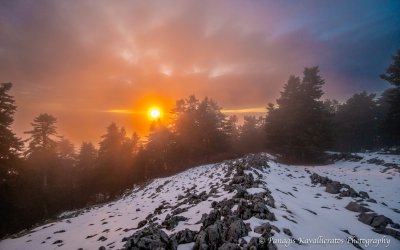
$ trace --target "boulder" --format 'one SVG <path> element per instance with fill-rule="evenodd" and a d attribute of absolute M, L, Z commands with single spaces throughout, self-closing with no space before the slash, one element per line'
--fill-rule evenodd
<path fill-rule="evenodd" d="M 395 230 L 391 228 L 384 228 L 383 231 L 384 234 L 389 235 L 397 239 L 398 240 L 400 240 L 400 231 Z"/>
<path fill-rule="evenodd" d="M 143 220 L 139 222 L 137 227 L 138 229 L 141 228 L 147 224 L 147 220 Z"/>
<path fill-rule="evenodd" d="M 269 223 L 265 223 L 261 225 L 254 228 L 254 232 L 256 233 L 263 234 L 265 232 L 270 232 L 271 230 L 271 225 Z"/>
<path fill-rule="evenodd" d="M 376 213 L 366 213 L 364 212 L 360 214 L 358 220 L 364 223 L 364 224 L 371 225 L 371 224 L 373 220 L 377 215 Z"/>
<path fill-rule="evenodd" d="M 235 198 L 246 198 L 246 197 L 248 194 L 247 190 L 243 186 L 237 185 L 236 188 L 237 192 L 234 197 Z"/>
<path fill-rule="evenodd" d="M 369 199 L 370 198 L 367 192 L 363 191 L 360 191 L 359 194 L 360 197 L 364 199 Z"/>
<path fill-rule="evenodd" d="M 341 192 L 340 195 L 342 197 L 352 197 L 354 198 L 359 196 L 359 195 L 353 188 L 349 187 L 348 189 Z"/>
<path fill-rule="evenodd" d="M 363 206 L 357 203 L 352 201 L 352 202 L 349 203 L 345 208 L 348 210 L 355 212 L 367 212 L 371 211 L 370 209 Z"/>
<path fill-rule="evenodd" d="M 206 231 L 202 230 L 203 231 L 200 231 L 196 237 L 196 241 L 193 247 L 193 250 L 207 250 L 209 249 L 207 235 Z"/>
<path fill-rule="evenodd" d="M 372 222 L 371 225 L 372 226 L 376 228 L 385 228 L 387 224 L 390 224 L 394 222 L 389 218 L 383 215 L 379 215 L 375 217 Z"/>
<path fill-rule="evenodd" d="M 328 183 L 327 182 L 325 191 L 332 194 L 338 194 L 340 192 L 341 186 L 339 182 L 330 182 L 332 183 Z"/>
<path fill-rule="evenodd" d="M 195 239 L 197 232 L 188 229 L 184 229 L 172 235 L 171 234 L 171 238 L 173 238 L 176 240 L 177 244 L 181 244 L 190 243 L 195 241 Z"/>
<path fill-rule="evenodd" d="M 203 214 L 202 217 L 201 222 L 202 220 L 202 228 L 206 228 L 210 225 L 211 225 L 218 220 L 220 220 L 221 216 L 221 214 L 219 210 L 214 209 L 208 214 Z"/>
<path fill-rule="evenodd" d="M 165 220 L 162 222 L 162 226 L 163 226 L 168 230 L 170 230 L 176 227 L 180 221 L 186 221 L 187 219 L 186 217 L 180 216 L 167 216 Z"/>
<path fill-rule="evenodd" d="M 264 249 L 273 250 L 277 250 L 277 248 L 274 244 L 269 242 L 267 238 L 262 237 L 258 238 L 256 237 L 252 237 L 246 247 L 243 248 L 246 249 L 250 249 L 248 250 L 259 249 Z"/>
<path fill-rule="evenodd" d="M 238 243 L 239 238 L 246 236 L 248 234 L 248 230 L 245 223 L 240 219 L 237 219 L 231 223 L 230 224 L 226 234 L 226 240 L 229 242 Z"/>
<path fill-rule="evenodd" d="M 173 250 L 177 249 L 177 244 L 175 240 L 168 237 L 166 233 L 160 229 L 156 228 L 156 227 L 152 225 L 136 232 L 131 236 L 127 240 L 124 246 L 125 250 L 153 249 L 169 249 Z"/>
<path fill-rule="evenodd" d="M 205 231 L 207 232 L 208 245 L 210 248 L 211 249 L 216 249 L 223 244 L 223 238 L 224 226 L 222 221 L 217 221 L 212 225 L 208 226 Z"/>
<path fill-rule="evenodd" d="M 291 237 L 292 235 L 292 231 L 291 233 L 290 229 L 286 228 L 283 228 L 283 232 L 287 235 Z"/>
<path fill-rule="evenodd" d="M 219 246 L 218 250 L 238 250 L 242 249 L 236 244 L 232 243 L 225 243 L 220 247 Z"/>

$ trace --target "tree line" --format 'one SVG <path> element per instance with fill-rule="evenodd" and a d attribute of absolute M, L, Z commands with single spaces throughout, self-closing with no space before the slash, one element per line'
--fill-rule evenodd
<path fill-rule="evenodd" d="M 268 104 L 265 116 L 245 116 L 243 122 L 239 124 L 237 116 L 226 116 L 217 102 L 206 97 L 200 100 L 193 96 L 177 101 L 171 113 L 173 118 L 171 123 L 165 124 L 159 120 L 153 122 L 148 137 L 142 139 L 135 133 L 128 135 L 124 128 L 112 123 L 108 126 L 97 147 L 90 142 L 83 142 L 77 151 L 71 142 L 57 132 L 57 118 L 47 113 L 40 114 L 31 122 L 31 130 L 25 132 L 29 138 L 25 141 L 17 137 L 11 128 L 17 108 L 14 98 L 9 93 L 12 87 L 12 83 L 3 83 L 0 87 L 0 202 L 0 235 L 12 233 L 44 220 L 52 218 L 61 212 L 107 201 L 118 197 L 135 184 L 140 184 L 154 178 L 173 174 L 198 164 L 214 162 L 250 153 L 266 151 L 276 154 L 281 160 L 296 163 L 308 163 L 323 162 L 326 150 L 349 152 L 387 148 L 400 145 L 399 125 L 400 115 L 400 50 L 392 63 L 381 77 L 393 85 L 380 96 L 363 92 L 357 93 L 343 103 L 333 100 L 323 100 L 322 88 L 325 83 L 317 67 L 305 68 L 302 76 L 290 76 L 275 104 Z"/>

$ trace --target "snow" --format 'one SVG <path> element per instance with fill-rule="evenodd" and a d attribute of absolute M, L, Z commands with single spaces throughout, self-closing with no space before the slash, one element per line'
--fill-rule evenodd
<path fill-rule="evenodd" d="M 279 233 L 274 231 L 274 240 L 283 242 L 275 243 L 279 249 L 334 249 L 355 248 L 350 244 L 345 242 L 341 244 L 305 244 L 299 245 L 293 242 L 290 237 L 283 233 L 283 228 L 289 228 L 295 238 L 315 240 L 320 239 L 331 240 L 336 239 L 345 240 L 349 235 L 343 230 L 347 230 L 361 239 L 381 239 L 390 240 L 390 244 L 380 243 L 378 248 L 400 249 L 400 241 L 390 236 L 378 234 L 372 231 L 371 227 L 360 222 L 357 218 L 358 213 L 348 211 L 345 207 L 354 198 L 346 197 L 337 200 L 337 195 L 326 193 L 323 186 L 311 184 L 309 172 L 315 173 L 349 185 L 357 191 L 366 191 L 377 203 L 367 203 L 371 209 L 390 218 L 396 223 L 400 223 L 400 215 L 396 209 L 400 209 L 400 172 L 393 169 L 387 170 L 385 166 L 368 163 L 367 161 L 374 158 L 381 159 L 388 163 L 400 164 L 400 156 L 370 153 L 358 155 L 364 158 L 360 162 L 339 161 L 332 164 L 320 166 L 300 166 L 279 164 L 272 159 L 267 164 L 271 167 L 253 171 L 260 173 L 266 186 L 246 189 L 251 195 L 270 189 L 275 200 L 275 208 L 268 208 L 275 214 L 277 221 L 269 222 L 280 229 Z M 201 228 L 200 220 L 203 213 L 210 213 L 212 202 L 232 198 L 235 192 L 229 193 L 222 188 L 227 168 L 223 163 L 200 166 L 170 177 L 156 179 L 146 186 L 136 187 L 127 195 L 119 200 L 98 206 L 94 206 L 83 210 L 63 213 L 58 220 L 40 226 L 19 237 L 5 239 L 0 242 L 0 250 L 35 249 L 97 249 L 101 246 L 117 249 L 123 248 L 122 238 L 130 236 L 134 233 L 139 222 L 143 220 L 165 201 L 172 206 L 163 209 L 161 214 L 155 216 L 157 223 L 161 223 L 173 209 L 172 207 L 182 201 L 177 198 L 195 185 L 194 191 L 197 195 L 203 191 L 208 193 L 214 186 L 217 192 L 206 200 L 194 205 L 183 204 L 178 207 L 188 209 L 179 215 L 187 217 L 187 221 L 180 222 L 172 231 L 163 229 L 168 235 L 186 228 L 197 231 Z M 246 221 L 252 229 L 268 221 L 252 217 Z M 249 241 L 251 237 L 261 237 L 252 230 L 244 239 Z M 192 249 L 193 243 L 179 245 L 178 249 Z M 360 244 L 363 249 L 377 248 L 373 243 L 368 245 Z M 101 236 L 108 238 L 104 241 L 98 241 Z M 58 240 L 62 240 L 61 244 L 52 244 Z M 237 205 L 232 210 L 237 210 Z"/>

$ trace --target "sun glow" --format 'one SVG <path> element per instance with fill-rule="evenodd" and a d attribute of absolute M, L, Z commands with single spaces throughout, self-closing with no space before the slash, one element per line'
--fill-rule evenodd
<path fill-rule="evenodd" d="M 160 108 L 156 107 L 152 107 L 151 109 L 150 107 L 148 114 L 151 119 L 156 119 L 160 118 L 161 114 L 161 112 Z"/>

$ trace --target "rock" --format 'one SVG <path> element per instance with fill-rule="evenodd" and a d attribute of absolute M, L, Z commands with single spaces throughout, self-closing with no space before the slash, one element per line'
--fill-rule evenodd
<path fill-rule="evenodd" d="M 370 209 L 363 206 L 357 203 L 352 201 L 352 202 L 349 203 L 345 208 L 348 210 L 355 212 L 367 212 L 371 211 Z"/>
<path fill-rule="evenodd" d="M 193 242 L 195 241 L 195 237 L 197 233 L 197 232 L 187 229 L 185 229 L 180 231 L 175 234 L 172 235 L 171 238 L 175 238 L 178 244 L 183 244 Z"/>
<path fill-rule="evenodd" d="M 208 226 L 205 231 L 206 231 L 208 242 L 207 242 L 211 250 L 212 249 L 216 249 L 223 244 L 223 222 L 221 221 L 217 221 L 212 225 Z"/>
<path fill-rule="evenodd" d="M 238 186 L 240 185 L 236 186 L 237 193 L 235 194 L 234 198 L 245 198 L 246 194 L 247 196 L 248 194 L 247 189 L 242 186 Z"/>
<path fill-rule="evenodd" d="M 137 227 L 138 229 L 141 228 L 147 224 L 147 220 L 143 220 L 139 222 Z"/>
<path fill-rule="evenodd" d="M 252 216 L 252 212 L 250 208 L 245 204 L 241 203 L 243 204 L 239 204 L 237 209 L 234 213 L 238 215 L 238 217 L 244 220 L 250 219 Z"/>
<path fill-rule="evenodd" d="M 353 188 L 349 187 L 348 189 L 341 192 L 340 195 L 342 197 L 352 197 L 354 198 L 359 196 L 359 195 Z"/>
<path fill-rule="evenodd" d="M 168 237 L 168 235 L 163 231 L 151 225 L 143 229 L 136 232 L 131 236 L 129 237 L 124 246 L 126 250 L 152 249 L 173 249 L 171 250 L 177 249 L 177 244 L 175 240 Z"/>
<path fill-rule="evenodd" d="M 236 244 L 232 243 L 225 243 L 220 247 L 219 246 L 218 250 L 238 250 L 242 249 Z"/>
<path fill-rule="evenodd" d="M 271 250 L 277 250 L 277 248 L 274 244 L 269 242 L 268 239 L 269 238 L 259 237 L 261 238 L 256 237 L 252 237 L 247 245 L 244 249 L 254 250 L 258 249 L 262 250 L 266 249 Z"/>
<path fill-rule="evenodd" d="M 162 222 L 162 226 L 163 226 L 168 230 L 170 230 L 176 227 L 180 221 L 186 221 L 187 219 L 186 217 L 180 216 L 167 216 L 165 220 Z"/>
<path fill-rule="evenodd" d="M 53 234 L 63 233 L 67 231 L 64 230 L 58 230 L 60 231 L 55 231 Z"/>
<path fill-rule="evenodd" d="M 54 244 L 59 244 L 63 242 L 62 240 L 56 240 L 56 241 L 52 243 Z"/>
<path fill-rule="evenodd" d="M 371 225 L 371 224 L 373 220 L 377 215 L 376 213 L 365 213 L 365 212 L 360 214 L 358 220 L 364 223 L 364 224 Z"/>
<path fill-rule="evenodd" d="M 153 213 L 154 214 L 161 214 L 163 209 L 164 209 L 164 205 L 162 204 L 156 208 Z"/>
<path fill-rule="evenodd" d="M 387 224 L 392 223 L 394 222 L 389 218 L 385 217 L 387 216 L 381 215 L 379 215 L 375 217 L 372 222 L 371 225 L 372 226 L 376 228 L 385 228 Z"/>
<path fill-rule="evenodd" d="M 102 237 L 99 237 L 98 241 L 105 241 L 108 239 L 104 236 L 100 236 Z"/>
<path fill-rule="evenodd" d="M 226 240 L 229 242 L 238 243 L 239 238 L 246 236 L 248 234 L 248 230 L 245 223 L 240 219 L 236 219 L 236 220 L 232 222 L 229 226 L 228 230 L 226 234 Z"/>
<path fill-rule="evenodd" d="M 203 228 L 209 227 L 208 226 L 213 224 L 213 223 L 221 218 L 221 212 L 220 214 L 219 210 L 214 209 L 207 215 L 208 214 L 203 214 L 202 217 L 201 222 L 202 220 Z"/>
<path fill-rule="evenodd" d="M 292 235 L 292 231 L 291 233 L 290 229 L 286 228 L 283 228 L 283 232 L 287 235 L 291 237 Z"/>
<path fill-rule="evenodd" d="M 263 224 L 254 228 L 254 232 L 256 233 L 263 234 L 265 232 L 270 232 L 271 230 L 271 225 L 268 223 L 264 223 L 266 224 Z"/>
<path fill-rule="evenodd" d="M 106 250 L 106 248 L 104 246 L 100 246 L 98 250 Z"/>
<path fill-rule="evenodd" d="M 330 182 L 332 183 L 327 183 L 326 186 L 325 192 L 327 192 L 333 194 L 338 194 L 340 191 L 341 187 L 339 182 Z"/>
<path fill-rule="evenodd" d="M 172 215 L 176 215 L 187 211 L 187 208 L 178 208 L 180 207 L 177 208 L 171 212 Z"/>
<path fill-rule="evenodd" d="M 378 202 L 374 199 L 371 198 L 366 201 L 372 203 L 376 203 Z"/>
<path fill-rule="evenodd" d="M 208 250 L 209 248 L 207 241 L 207 233 L 203 230 L 201 231 L 200 231 L 196 237 L 196 241 L 193 247 L 193 250 Z"/>
<path fill-rule="evenodd" d="M 384 228 L 383 231 L 384 234 L 392 236 L 398 240 L 400 240 L 400 231 L 395 230 L 391 228 Z"/>
<path fill-rule="evenodd" d="M 363 191 L 360 191 L 359 194 L 360 197 L 364 199 L 369 199 L 370 198 L 367 192 Z"/>

